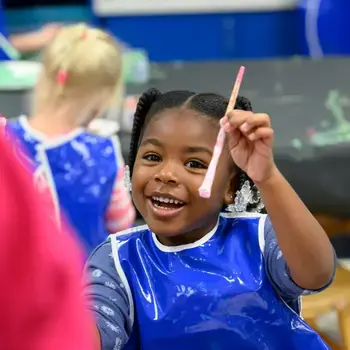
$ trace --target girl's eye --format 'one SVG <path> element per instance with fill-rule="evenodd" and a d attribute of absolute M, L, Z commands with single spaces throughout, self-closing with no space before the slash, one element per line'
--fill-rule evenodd
<path fill-rule="evenodd" d="M 160 158 L 158 155 L 154 154 L 147 154 L 142 157 L 142 158 L 148 161 L 153 162 L 157 162 L 161 159 Z"/>
<path fill-rule="evenodd" d="M 203 169 L 207 169 L 207 166 L 201 162 L 197 160 L 191 160 L 189 161 L 184 165 L 190 168 Z"/>

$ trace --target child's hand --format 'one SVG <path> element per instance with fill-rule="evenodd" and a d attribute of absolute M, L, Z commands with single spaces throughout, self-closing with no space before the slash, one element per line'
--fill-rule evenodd
<path fill-rule="evenodd" d="M 268 114 L 255 114 L 249 111 L 235 110 L 228 113 L 220 122 L 227 134 L 229 150 L 233 160 L 237 166 L 247 173 L 248 176 L 257 184 L 261 183 L 271 177 L 276 169 L 273 157 L 272 147 L 273 143 L 273 134 L 274 134 Z"/>
<path fill-rule="evenodd" d="M 39 38 L 38 38 L 42 46 L 44 46 L 48 44 L 57 34 L 60 30 L 61 29 L 61 25 L 57 23 L 51 23 L 47 24 L 40 29 L 38 33 Z"/>

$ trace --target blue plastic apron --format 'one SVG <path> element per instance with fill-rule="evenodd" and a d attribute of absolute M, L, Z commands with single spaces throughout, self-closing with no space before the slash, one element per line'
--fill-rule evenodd
<path fill-rule="evenodd" d="M 133 333 L 125 349 L 136 349 L 151 350 L 157 349 L 178 350 L 226 350 L 230 349 L 247 350 L 324 350 L 329 349 L 317 333 L 308 326 L 275 292 L 265 272 L 262 243 L 266 216 L 235 217 L 224 215 L 219 220 L 217 227 L 197 242 L 183 246 L 171 247 L 162 246 L 154 235 L 146 227 L 130 230 L 128 235 L 111 237 L 112 247 L 116 269 L 128 293 L 130 316 L 133 321 Z"/>
<path fill-rule="evenodd" d="M 22 154 L 18 157 L 34 170 L 34 180 L 37 187 L 48 186 L 59 216 L 62 212 L 74 229 L 85 249 L 87 255 L 98 245 L 106 239 L 108 235 L 105 218 L 110 201 L 118 170 L 118 166 L 116 158 L 117 147 L 112 139 L 105 138 L 90 134 L 81 129 L 53 141 L 43 139 L 42 135 L 29 127 L 25 118 L 21 117 L 18 121 L 7 124 L 11 132 L 17 139 L 20 145 L 24 145 L 27 155 Z"/>

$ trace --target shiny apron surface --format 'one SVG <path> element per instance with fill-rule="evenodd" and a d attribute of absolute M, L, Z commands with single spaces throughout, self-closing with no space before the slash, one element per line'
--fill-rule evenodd
<path fill-rule="evenodd" d="M 8 125 L 9 129 L 26 151 L 18 156 L 27 163 L 31 163 L 34 173 L 34 181 L 38 188 L 48 186 L 57 210 L 63 213 L 76 232 L 85 249 L 86 254 L 90 253 L 96 246 L 105 240 L 108 235 L 105 222 L 106 211 L 109 205 L 118 169 L 117 166 L 115 145 L 112 140 L 87 133 L 81 129 L 52 141 L 40 139 L 40 136 L 27 127 L 26 122 L 22 118 Z"/>
<path fill-rule="evenodd" d="M 163 247 L 146 227 L 125 236 L 112 236 L 112 245 L 117 271 L 127 287 L 131 312 L 130 316 L 134 320 L 133 334 L 125 349 L 210 350 L 224 350 L 228 349 L 249 350 L 315 350 L 328 348 L 316 332 L 309 327 L 275 292 L 266 275 L 262 250 L 265 216 L 232 218 L 220 217 L 217 227 L 198 242 L 189 245 L 176 247 Z"/>

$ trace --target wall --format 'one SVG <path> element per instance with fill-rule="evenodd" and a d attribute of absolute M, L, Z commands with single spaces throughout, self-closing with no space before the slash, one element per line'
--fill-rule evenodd
<path fill-rule="evenodd" d="M 298 29 L 295 7 L 296 0 L 91 0 L 91 7 L 94 11 L 94 17 L 90 16 L 89 6 L 49 7 L 33 7 L 22 10 L 14 10 L 6 11 L 7 29 L 12 32 L 24 31 L 37 28 L 44 23 L 50 21 L 72 22 L 77 21 L 92 21 L 96 24 L 108 29 L 124 41 L 135 47 L 145 49 L 153 61 L 194 60 L 223 60 L 247 58 L 268 58 L 294 55 L 299 53 L 298 41 L 295 33 Z"/>
<path fill-rule="evenodd" d="M 8 31 L 12 33 L 20 32 L 24 32 L 28 30 L 34 30 L 48 22 L 55 22 L 68 23 L 84 21 L 89 23 L 92 19 L 91 9 L 87 6 L 36 6 L 34 7 L 18 8 L 5 10 L 5 24 Z"/>
<path fill-rule="evenodd" d="M 111 0 L 93 0 L 93 8 L 95 13 L 99 16 L 125 15 L 130 14 L 136 15 L 155 14 L 195 13 L 214 13 L 221 12 L 244 11 L 244 12 L 251 11 L 281 10 L 294 8 L 298 1 L 296 0 L 215 0 L 155 0 L 119 0 L 115 1 Z"/>
<path fill-rule="evenodd" d="M 124 41 L 135 47 L 147 49 L 151 59 L 157 61 L 192 60 L 224 60 L 244 58 L 265 58 L 295 55 L 298 51 L 297 42 L 294 35 L 296 28 L 296 13 L 295 9 L 297 0 L 160 0 L 92 0 L 93 11 L 99 20 L 99 24 L 109 29 Z"/>

